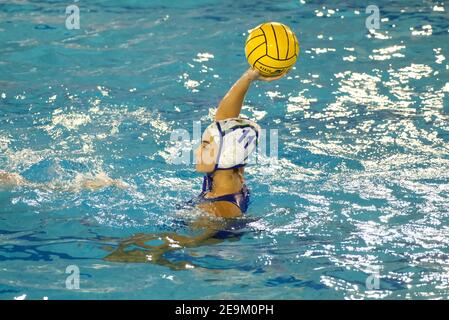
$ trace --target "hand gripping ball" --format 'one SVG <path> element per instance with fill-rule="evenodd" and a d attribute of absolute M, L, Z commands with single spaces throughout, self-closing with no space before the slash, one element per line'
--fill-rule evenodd
<path fill-rule="evenodd" d="M 245 45 L 245 53 L 249 64 L 260 72 L 264 76 L 277 76 L 286 72 L 295 64 L 299 53 L 299 44 L 295 35 L 289 27 L 283 24 L 275 22 L 268 22 L 262 24 L 251 30 Z"/>

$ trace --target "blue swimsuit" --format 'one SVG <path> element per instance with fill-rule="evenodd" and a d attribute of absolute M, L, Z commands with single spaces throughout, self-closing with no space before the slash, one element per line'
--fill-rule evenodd
<path fill-rule="evenodd" d="M 249 198 L 250 192 L 244 184 L 240 192 L 231 194 L 224 195 L 212 198 L 206 198 L 205 195 L 212 190 L 212 175 L 205 175 L 203 182 L 202 193 L 195 199 L 190 201 L 191 204 L 209 203 L 213 202 L 222 201 L 226 201 L 234 204 L 240 209 L 242 213 L 246 213 L 249 203 Z"/>

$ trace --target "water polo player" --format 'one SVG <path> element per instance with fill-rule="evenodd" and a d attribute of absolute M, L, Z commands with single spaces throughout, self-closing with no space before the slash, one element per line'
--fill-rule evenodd
<path fill-rule="evenodd" d="M 239 117 L 242 107 L 245 95 L 253 81 L 257 80 L 268 81 L 273 81 L 281 78 L 284 74 L 274 77 L 264 77 L 255 69 L 249 68 L 231 88 L 220 103 L 216 112 L 214 122 L 204 131 L 201 143 L 195 153 L 197 171 L 205 174 L 202 193 L 191 202 L 203 210 L 220 217 L 237 217 L 246 212 L 249 202 L 249 192 L 244 181 L 244 168 L 248 158 L 256 148 L 260 127 L 253 121 Z"/>
<path fill-rule="evenodd" d="M 192 262 L 182 261 L 171 261 L 164 256 L 168 252 L 184 248 L 215 244 L 225 240 L 239 239 L 233 231 L 239 223 L 237 218 L 247 211 L 249 200 L 249 193 L 244 181 L 244 167 L 250 154 L 255 151 L 260 128 L 256 123 L 248 119 L 239 118 L 245 95 L 254 80 L 273 81 L 281 78 L 284 74 L 273 77 L 264 77 L 256 70 L 250 67 L 231 88 L 219 104 L 213 123 L 204 131 L 201 143 L 195 153 L 197 171 L 205 174 L 202 191 L 200 195 L 188 203 L 218 217 L 231 219 L 204 219 L 200 217 L 188 225 L 193 229 L 201 230 L 200 234 L 193 236 L 182 235 L 175 232 L 165 232 L 157 234 L 137 234 L 121 241 L 118 247 L 104 259 L 108 261 L 121 262 L 150 262 L 166 266 L 173 269 L 182 269 L 193 267 Z M 161 245 L 152 245 L 148 243 L 155 240 L 162 241 Z"/>

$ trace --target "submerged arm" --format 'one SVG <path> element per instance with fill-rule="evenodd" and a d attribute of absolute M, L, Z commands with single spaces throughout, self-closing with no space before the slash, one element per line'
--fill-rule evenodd
<path fill-rule="evenodd" d="M 174 270 L 180 270 L 188 268 L 188 265 L 194 266 L 192 262 L 186 261 L 170 261 L 165 256 L 166 253 L 186 248 L 194 248 L 205 245 L 213 245 L 225 241 L 213 236 L 220 230 L 226 230 L 227 221 L 217 221 L 204 218 L 200 218 L 191 224 L 192 231 L 196 230 L 201 232 L 195 236 L 180 235 L 175 232 L 166 232 L 158 234 L 137 234 L 121 241 L 116 249 L 104 258 L 106 261 L 117 262 L 150 262 L 154 264 L 162 265 L 170 268 Z M 152 241 L 158 241 L 163 243 L 157 244 L 151 244 Z M 226 239 L 232 241 L 232 237 Z"/>

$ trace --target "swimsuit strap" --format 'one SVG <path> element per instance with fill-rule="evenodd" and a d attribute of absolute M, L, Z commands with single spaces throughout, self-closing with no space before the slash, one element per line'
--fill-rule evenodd
<path fill-rule="evenodd" d="M 212 190 L 212 174 L 208 174 L 204 176 L 202 189 L 203 193 L 207 192 Z"/>

